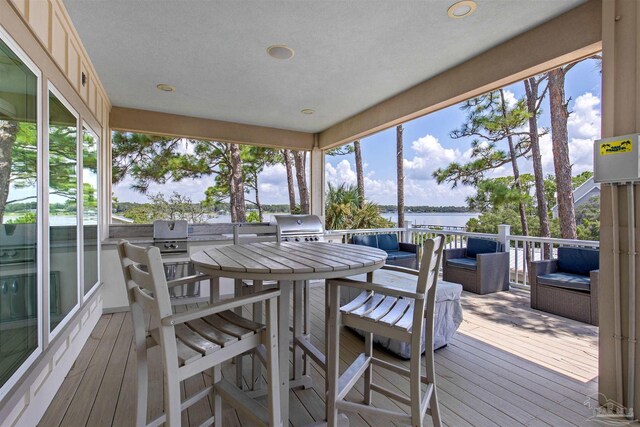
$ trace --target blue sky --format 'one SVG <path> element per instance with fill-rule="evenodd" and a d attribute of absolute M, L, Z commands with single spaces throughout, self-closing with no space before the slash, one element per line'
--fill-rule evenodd
<path fill-rule="evenodd" d="M 431 176 L 432 171 L 439 167 L 444 167 L 451 161 L 463 162 L 468 159 L 470 140 L 452 140 L 448 134 L 464 122 L 465 114 L 457 105 L 404 124 L 405 204 L 410 205 L 465 205 L 465 198 L 475 192 L 469 187 L 451 188 L 447 185 L 437 185 Z M 576 174 L 586 170 L 592 170 L 592 152 L 593 140 L 600 137 L 600 114 L 601 78 L 597 61 L 589 60 L 577 64 L 568 73 L 565 86 L 567 98 L 571 98 L 569 107 L 572 112 L 569 121 L 570 154 L 573 164 L 572 172 Z M 367 199 L 382 204 L 396 204 L 395 127 L 365 138 L 361 141 L 365 170 L 365 190 Z M 265 203 L 288 203 L 284 165 L 267 167 L 260 177 L 261 200 Z M 354 184 L 356 180 L 353 154 L 339 157 L 326 157 L 326 181 L 336 184 L 344 182 Z M 150 186 L 150 193 L 177 191 L 190 197 L 195 201 L 202 200 L 205 190 L 213 179 L 209 178 Z M 146 198 L 128 188 L 131 182 L 126 180 L 112 189 L 120 201 L 141 201 Z M 550 134 L 541 138 L 544 174 L 553 174 Z M 505 88 L 510 99 L 514 100 L 524 95 L 524 86 L 521 82 Z M 539 126 L 549 128 L 548 99 L 544 99 Z M 511 168 L 503 168 L 494 172 L 490 177 L 511 175 Z M 531 172 L 530 161 L 523 159 L 519 163 L 522 172 Z"/>
<path fill-rule="evenodd" d="M 452 140 L 449 135 L 451 131 L 459 127 L 465 120 L 465 113 L 456 105 L 414 120 L 404 125 L 405 195 L 407 205 L 464 205 L 466 196 L 474 192 L 469 188 L 452 189 L 447 185 L 437 185 L 433 179 L 429 179 L 434 168 L 446 166 L 450 160 L 465 161 L 465 153 L 470 147 L 470 140 Z M 600 113 L 601 79 L 597 61 L 589 60 L 577 64 L 568 72 L 565 85 L 567 98 L 571 98 L 569 106 L 571 113 L 569 126 L 570 150 L 575 174 L 592 168 L 592 141 L 600 136 Z M 366 197 L 376 202 L 395 204 L 395 159 L 396 129 L 392 128 L 363 139 L 361 143 L 366 175 Z M 333 183 L 346 182 L 351 183 L 355 182 L 353 155 L 327 158 L 327 179 Z M 550 139 L 548 135 L 542 138 L 543 166 L 545 174 L 553 174 Z M 549 128 L 548 98 L 543 101 L 539 126 Z M 524 97 L 524 84 L 520 82 L 504 88 L 516 98 Z M 524 172 L 532 170 L 527 159 L 519 162 Z M 495 176 L 511 175 L 511 169 L 496 171 Z"/>

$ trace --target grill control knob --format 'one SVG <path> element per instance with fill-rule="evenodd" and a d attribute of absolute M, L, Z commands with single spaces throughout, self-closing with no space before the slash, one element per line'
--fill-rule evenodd
<path fill-rule="evenodd" d="M 295 239 L 296 242 L 300 241 L 300 240 L 297 236 Z"/>
<path fill-rule="evenodd" d="M 308 237 L 307 237 L 305 237 L 305 241 L 307 241 L 308 243 L 309 239 Z"/>

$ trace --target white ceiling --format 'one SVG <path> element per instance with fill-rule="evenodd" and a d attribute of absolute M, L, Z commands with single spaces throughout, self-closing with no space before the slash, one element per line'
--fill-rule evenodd
<path fill-rule="evenodd" d="M 135 108 L 310 132 L 318 132 L 578 5 L 585 0 L 477 0 L 477 11 L 465 19 L 450 19 L 446 10 L 455 0 L 222 0 L 135 0 L 63 0 L 114 106 Z M 277 61 L 267 55 L 266 48 L 274 44 L 286 44 L 296 51 L 291 60 Z M 157 83 L 168 83 L 178 88 L 173 94 L 156 90 Z M 314 115 L 302 115 L 300 109 L 315 109 Z"/>

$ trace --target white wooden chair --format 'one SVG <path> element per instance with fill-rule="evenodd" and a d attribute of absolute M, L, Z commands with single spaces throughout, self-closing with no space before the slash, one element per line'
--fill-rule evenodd
<path fill-rule="evenodd" d="M 280 238 L 280 229 L 278 225 L 274 224 L 265 224 L 244 223 L 240 224 L 235 224 L 233 230 L 233 238 L 234 244 L 265 242 L 278 242 Z M 277 281 L 248 280 L 236 279 L 234 283 L 236 297 L 248 295 L 268 289 L 276 289 L 278 285 Z M 263 351 L 256 351 L 252 360 L 252 379 L 250 387 L 253 390 L 262 386 L 262 370 L 261 361 L 258 357 L 264 358 Z M 243 357 L 239 356 L 235 359 L 236 367 L 236 385 L 241 388 L 243 387 Z M 253 320 L 257 322 L 263 322 L 263 307 L 262 303 L 255 303 L 253 306 Z M 235 309 L 237 315 L 242 315 L 242 307 L 239 307 Z"/>
<path fill-rule="evenodd" d="M 155 247 L 142 248 L 121 240 L 118 249 L 127 288 L 134 330 L 134 341 L 137 359 L 137 389 L 136 426 L 158 426 L 164 422 L 166 426 L 180 426 L 182 411 L 212 393 L 214 403 L 213 416 L 202 425 L 222 426 L 221 399 L 226 401 L 260 425 L 281 426 L 278 380 L 277 321 L 276 313 L 279 290 L 272 290 L 255 293 L 249 296 L 221 301 L 202 307 L 173 315 L 168 290 L 170 286 L 182 285 L 190 277 L 167 282 L 165 277 L 159 249 Z M 270 386 L 268 392 L 268 409 L 248 397 L 234 385 L 222 378 L 220 364 L 262 344 L 266 347 L 267 375 Z M 164 381 L 164 414 L 147 424 L 148 371 L 147 360 L 147 349 L 157 345 L 161 347 Z M 212 368 L 212 385 L 181 402 L 180 381 Z M 266 326 L 237 316 L 232 310 L 239 306 L 266 301 Z"/>
<path fill-rule="evenodd" d="M 328 385 L 327 408 L 328 423 L 330 427 L 337 426 L 338 411 L 354 412 L 392 420 L 404 425 L 422 426 L 425 413 L 431 413 L 434 426 L 441 426 L 441 421 L 436 390 L 433 354 L 433 328 L 436 285 L 445 238 L 440 236 L 425 241 L 420 271 L 397 267 L 383 267 L 391 270 L 400 271 L 417 276 L 415 291 L 388 284 L 382 284 L 342 279 L 331 280 L 326 283 L 329 288 L 330 307 L 339 307 L 340 286 L 349 286 L 364 290 L 357 298 L 339 309 L 331 308 L 330 313 L 327 352 L 327 377 Z M 372 340 L 373 334 L 389 337 L 411 343 L 410 370 L 373 357 Z M 339 377 L 339 340 L 340 324 L 360 329 L 365 333 L 365 350 Z M 372 382 L 372 368 L 373 364 L 410 378 L 410 399 L 398 394 Z M 375 391 L 410 406 L 410 414 L 370 406 L 371 394 Z M 364 404 L 349 402 L 343 399 L 363 374 L 364 376 Z M 426 326 L 425 367 L 421 367 L 421 337 Z"/>

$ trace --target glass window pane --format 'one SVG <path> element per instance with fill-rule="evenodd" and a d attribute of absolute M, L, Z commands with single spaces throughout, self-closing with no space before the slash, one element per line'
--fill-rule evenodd
<path fill-rule="evenodd" d="M 37 92 L 38 78 L 0 39 L 0 387 L 4 385 L 11 376 L 38 346 L 37 266 L 36 262 L 37 248 L 37 153 Z"/>
<path fill-rule="evenodd" d="M 77 238 L 78 222 L 77 199 L 77 119 L 53 93 L 49 93 L 49 213 L 50 235 L 50 323 L 52 331 L 78 303 L 78 251 Z"/>
<path fill-rule="evenodd" d="M 98 189 L 98 173 L 97 169 L 98 161 L 98 139 L 93 133 L 83 128 L 83 218 L 84 240 L 84 291 L 85 295 L 98 281 Z"/>

